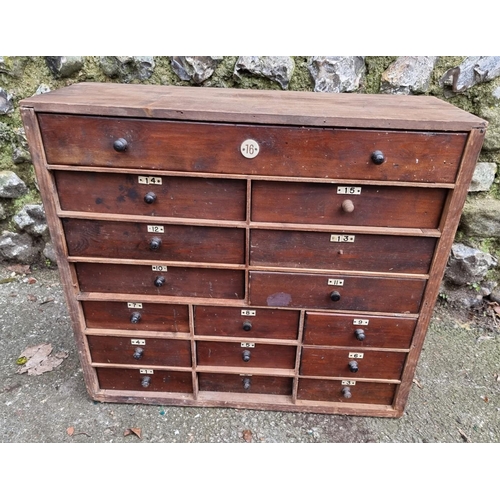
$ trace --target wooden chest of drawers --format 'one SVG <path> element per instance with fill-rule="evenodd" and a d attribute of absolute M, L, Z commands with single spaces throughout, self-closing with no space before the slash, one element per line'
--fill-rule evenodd
<path fill-rule="evenodd" d="M 483 142 L 486 122 L 433 97 L 309 93 L 86 83 L 23 100 L 21 110 L 51 233 L 89 394 L 97 401 L 228 407 L 396 417 L 402 414 L 478 154 Z"/>

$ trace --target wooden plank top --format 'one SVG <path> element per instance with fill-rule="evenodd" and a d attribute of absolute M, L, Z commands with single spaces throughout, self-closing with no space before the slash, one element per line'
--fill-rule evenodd
<path fill-rule="evenodd" d="M 172 86 L 89 82 L 76 84 L 22 100 L 21 107 L 32 107 L 37 112 L 45 112 L 145 118 L 260 124 L 295 125 L 323 127 L 328 126 L 438 131 L 467 131 L 488 126 L 486 121 L 433 96 L 418 96 L 344 93 L 340 94 L 291 91 L 235 89 L 204 87 Z"/>

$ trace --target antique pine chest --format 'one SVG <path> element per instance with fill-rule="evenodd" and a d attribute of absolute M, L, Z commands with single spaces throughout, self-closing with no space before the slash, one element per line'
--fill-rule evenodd
<path fill-rule="evenodd" d="M 403 412 L 470 181 L 484 137 L 486 122 L 434 97 L 235 90 L 231 89 L 83 83 L 21 101 L 21 111 L 51 234 L 89 395 L 97 401 L 242 408 L 397 417 Z"/>

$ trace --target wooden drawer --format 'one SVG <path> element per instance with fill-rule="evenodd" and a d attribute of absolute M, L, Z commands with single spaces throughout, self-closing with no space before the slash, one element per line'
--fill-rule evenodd
<path fill-rule="evenodd" d="M 184 340 L 132 337 L 98 336 L 91 335 L 87 336 L 89 348 L 91 353 L 92 362 L 97 363 L 125 364 L 147 366 L 155 365 L 162 366 L 177 366 L 188 367 L 192 366 L 190 340 Z"/>
<path fill-rule="evenodd" d="M 257 394 L 291 395 L 293 378 L 250 375 L 200 373 L 199 374 L 199 390 L 204 391 L 227 392 Z"/>
<path fill-rule="evenodd" d="M 195 311 L 195 335 L 203 335 L 258 338 L 293 339 L 297 339 L 298 333 L 299 311 L 292 311 L 265 309 L 249 309 L 222 307 L 214 307 L 196 306 Z M 243 313 L 256 313 L 252 317 Z"/>
<path fill-rule="evenodd" d="M 416 325 L 417 319 L 376 316 L 360 316 L 344 314 L 328 314 L 312 312 L 306 312 L 303 343 L 313 345 L 350 346 L 355 347 L 372 347 L 402 349 L 406 349 L 410 347 L 413 334 Z M 369 323 L 364 325 L 359 325 L 359 319 Z"/>
<path fill-rule="evenodd" d="M 123 214 L 180 218 L 189 218 L 242 221 L 246 218 L 245 202 L 246 198 L 246 182 L 241 180 L 173 177 L 163 177 L 161 185 L 147 185 L 138 183 L 139 175 L 69 171 L 54 171 L 61 208 L 68 211 Z"/>
<path fill-rule="evenodd" d="M 129 303 L 125 302 L 89 301 L 80 301 L 84 314 L 87 328 L 94 328 L 128 330 L 174 332 L 189 332 L 189 324 L 188 309 L 187 305 L 177 305 L 146 303 L 140 302 L 140 308 L 134 307 L 129 307 Z"/>
<path fill-rule="evenodd" d="M 342 385 L 342 381 L 335 380 L 307 379 L 303 378 L 299 380 L 298 389 L 298 399 L 305 400 L 338 402 L 353 403 L 372 404 L 391 405 L 393 401 L 396 390 L 398 386 L 394 384 L 356 381 L 355 385 Z"/>
<path fill-rule="evenodd" d="M 428 273 L 436 242 L 434 238 L 361 234 L 353 234 L 345 235 L 320 232 L 265 230 L 253 229 L 251 233 L 250 252 L 250 264 L 254 266 L 265 266 L 280 267 L 369 271 L 373 272 Z M 353 240 L 349 242 L 335 241 L 343 238 Z"/>
<path fill-rule="evenodd" d="M 290 346 L 255 343 L 254 347 L 242 347 L 242 343 L 238 342 L 223 342 L 197 341 L 197 361 L 199 366 L 220 366 L 246 368 L 264 368 L 295 369 L 296 346 Z M 248 354 L 248 361 L 243 360 Z"/>
<path fill-rule="evenodd" d="M 181 372 L 161 370 L 153 370 L 153 373 L 145 374 L 140 372 L 140 369 L 104 368 L 96 368 L 100 389 L 135 391 L 189 393 L 193 392 L 191 372 Z"/>
<path fill-rule="evenodd" d="M 250 279 L 249 304 L 256 306 L 348 310 L 400 313 L 417 313 L 419 308 L 426 282 L 422 279 L 387 278 L 344 275 L 334 275 L 268 272 L 251 271 Z M 330 285 L 329 280 L 342 280 L 342 286 Z"/>
<path fill-rule="evenodd" d="M 245 229 L 173 225 L 162 225 L 164 233 L 153 233 L 148 230 L 148 224 L 123 222 L 75 219 L 62 219 L 69 255 L 75 256 L 119 258 L 128 259 L 157 259 L 166 261 L 205 262 L 236 264 L 243 264 L 245 260 Z"/>
<path fill-rule="evenodd" d="M 334 184 L 255 181 L 252 185 L 252 202 L 251 217 L 252 221 L 261 222 L 365 226 L 430 229 L 438 227 L 447 193 L 446 189 L 411 187 L 379 186 L 357 186 L 361 190 L 361 195 L 337 194 L 339 186 Z M 348 190 L 356 186 L 343 186 Z"/>
<path fill-rule="evenodd" d="M 244 295 L 244 271 L 231 270 L 169 267 L 167 272 L 153 271 L 151 266 L 110 264 L 76 263 L 75 265 L 81 292 L 91 292 L 159 295 L 235 299 L 242 299 Z M 160 284 L 162 278 L 165 284 L 156 287 L 155 282 Z"/>
<path fill-rule="evenodd" d="M 402 352 L 385 351 L 365 350 L 352 348 L 346 349 L 304 347 L 302 351 L 300 375 L 353 378 L 365 378 L 399 380 L 406 357 L 406 353 Z"/>
<path fill-rule="evenodd" d="M 153 120 L 45 114 L 41 113 L 39 117 L 48 164 L 110 166 L 179 171 L 208 172 L 235 174 L 269 174 L 287 176 L 437 182 L 454 182 L 467 137 L 464 133 L 435 133 L 362 130 L 342 130 L 300 127 L 191 123 Z M 257 157 L 247 159 L 240 152 L 242 141 L 254 139 L 260 147 Z M 117 152 L 112 146 L 118 138 L 126 139 L 127 145 L 125 151 Z M 380 150 L 385 158 L 381 166 L 374 163 L 371 154 Z"/>

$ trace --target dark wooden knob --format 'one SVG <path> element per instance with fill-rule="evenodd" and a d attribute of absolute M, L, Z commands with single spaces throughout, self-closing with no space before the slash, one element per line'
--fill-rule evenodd
<path fill-rule="evenodd" d="M 244 350 L 242 354 L 242 358 L 244 362 L 249 362 L 251 357 L 251 352 L 248 350 Z"/>
<path fill-rule="evenodd" d="M 149 246 L 150 250 L 155 251 L 159 249 L 160 249 L 161 245 L 162 242 L 160 238 L 157 237 L 153 237 L 150 242 Z"/>
<path fill-rule="evenodd" d="M 348 367 L 351 372 L 354 373 L 358 372 L 359 369 L 358 364 L 355 360 L 349 362 Z"/>
<path fill-rule="evenodd" d="M 113 144 L 113 148 L 118 152 L 123 152 L 127 149 L 128 145 L 127 141 L 123 138 L 118 138 L 120 139 L 115 140 Z"/>
<path fill-rule="evenodd" d="M 141 380 L 141 386 L 145 388 L 149 387 L 149 386 L 151 382 L 151 377 L 147 376 L 143 376 Z"/>
<path fill-rule="evenodd" d="M 378 165 L 382 164 L 385 160 L 385 157 L 382 151 L 378 150 L 377 150 L 372 153 L 371 158 L 372 162 Z"/>
<path fill-rule="evenodd" d="M 141 359 L 142 358 L 144 353 L 144 349 L 140 347 L 136 347 L 136 348 L 133 354 L 133 358 L 137 360 Z"/>
<path fill-rule="evenodd" d="M 148 192 L 144 197 L 144 199 L 145 203 L 150 204 L 154 203 L 155 202 L 157 198 L 156 194 L 152 192 Z"/>
<path fill-rule="evenodd" d="M 341 206 L 342 206 L 342 210 L 346 213 L 352 213 L 354 210 L 354 205 L 352 201 L 353 200 L 347 199 L 345 200 L 344 200 Z"/>
<path fill-rule="evenodd" d="M 137 324 L 141 319 L 141 314 L 138 312 L 133 312 L 131 316 L 130 321 L 133 324 Z"/>
<path fill-rule="evenodd" d="M 354 333 L 357 340 L 362 341 L 364 341 L 366 337 L 365 333 L 363 329 L 356 329 Z"/>
<path fill-rule="evenodd" d="M 243 324 L 243 330 L 246 331 L 250 331 L 252 328 L 252 323 L 249 321 L 245 321 Z"/>
<path fill-rule="evenodd" d="M 245 390 L 249 390 L 251 387 L 251 379 L 249 377 L 245 377 L 243 380 L 243 389 Z"/>
<path fill-rule="evenodd" d="M 165 279 L 163 276 L 157 276 L 154 281 L 154 285 L 157 287 L 162 287 L 165 283 L 166 280 Z"/>
<path fill-rule="evenodd" d="M 337 291 L 332 291 L 330 295 L 331 300 L 335 302 L 340 300 L 341 296 L 339 292 Z"/>
<path fill-rule="evenodd" d="M 353 396 L 352 395 L 349 387 L 343 387 L 342 390 L 342 394 L 344 398 L 349 399 Z"/>

